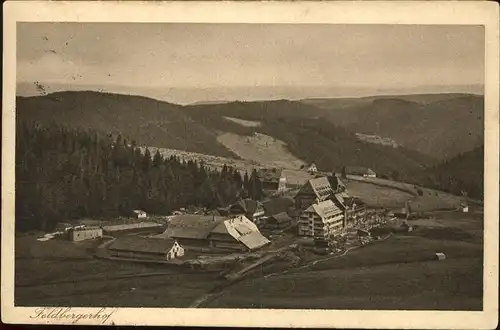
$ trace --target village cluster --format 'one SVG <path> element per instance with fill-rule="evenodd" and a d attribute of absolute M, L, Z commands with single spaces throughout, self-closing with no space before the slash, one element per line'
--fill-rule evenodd
<path fill-rule="evenodd" d="M 143 210 L 134 210 L 131 217 L 103 222 L 96 220 L 80 220 L 77 225 L 61 222 L 56 233 L 47 235 L 39 240 L 49 240 L 55 235 L 77 242 L 99 238 L 104 241 L 97 250 L 96 256 L 116 260 L 150 262 L 203 267 L 210 264 L 227 264 L 227 261 L 244 260 L 250 257 L 262 258 L 294 248 L 303 243 L 320 254 L 340 252 L 345 248 L 341 245 L 349 240 L 345 237 L 354 237 L 361 244 L 380 237 L 370 237 L 370 228 L 389 220 L 387 210 L 370 209 L 357 196 L 350 196 L 340 174 L 319 172 L 314 164 L 306 169 L 312 177 L 301 186 L 296 188 L 289 187 L 281 168 L 262 169 L 258 171 L 262 186 L 268 197 L 262 201 L 242 199 L 231 205 L 212 210 L 200 209 L 180 209 L 167 216 L 148 215 Z M 375 176 L 374 172 L 368 169 L 358 168 L 348 168 L 349 174 L 364 176 Z"/>

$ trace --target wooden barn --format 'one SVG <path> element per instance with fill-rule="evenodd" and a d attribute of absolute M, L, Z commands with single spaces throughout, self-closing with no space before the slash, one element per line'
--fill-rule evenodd
<path fill-rule="evenodd" d="M 177 241 L 165 239 L 143 238 L 133 235 L 124 236 L 115 240 L 108 248 L 110 255 L 115 257 L 147 259 L 157 259 L 170 260 L 182 257 L 185 253 L 184 249 Z"/>
<path fill-rule="evenodd" d="M 243 215 L 232 217 L 200 216 L 198 215 L 184 215 L 176 217 L 171 220 L 167 229 L 163 234 L 155 236 L 158 238 L 163 238 L 174 239 L 185 246 L 202 246 L 227 249 L 243 251 L 258 249 L 270 243 L 260 232 L 257 226 L 251 221 Z"/>
<path fill-rule="evenodd" d="M 286 212 L 282 212 L 271 216 L 265 220 L 265 223 L 264 228 L 272 230 L 282 230 L 290 227 L 292 223 L 292 219 Z"/>

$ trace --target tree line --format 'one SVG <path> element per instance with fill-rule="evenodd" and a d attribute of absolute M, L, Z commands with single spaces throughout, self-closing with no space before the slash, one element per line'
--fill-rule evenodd
<path fill-rule="evenodd" d="M 193 161 L 185 162 L 174 156 L 165 158 L 157 151 L 153 156 L 147 148 L 143 152 L 135 143 L 119 135 L 115 137 L 88 130 L 68 128 L 56 125 L 43 125 L 31 122 L 22 122 L 17 124 L 16 135 L 16 211 L 16 230 L 52 230 L 59 221 L 88 217 L 107 218 L 130 215 L 133 209 L 141 209 L 153 214 L 167 214 L 182 207 L 198 206 L 210 209 L 231 204 L 241 198 L 248 197 L 256 199 L 263 199 L 262 186 L 254 169 L 250 176 L 246 173 L 242 176 L 238 171 L 225 165 L 220 171 L 207 168 Z"/>

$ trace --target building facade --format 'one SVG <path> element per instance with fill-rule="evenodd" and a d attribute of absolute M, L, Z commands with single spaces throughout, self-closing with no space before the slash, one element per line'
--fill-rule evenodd
<path fill-rule="evenodd" d="M 339 208 L 332 200 L 326 200 L 311 205 L 300 213 L 298 223 L 298 232 L 299 236 L 304 236 L 313 237 L 316 239 L 328 240 L 344 231 L 344 211 Z"/>
<path fill-rule="evenodd" d="M 94 239 L 99 238 L 103 236 L 103 231 L 101 228 L 95 227 L 82 227 L 78 228 L 72 228 L 68 230 L 69 240 L 74 241 L 80 241 Z"/>
<path fill-rule="evenodd" d="M 352 228 L 357 226 L 366 222 L 367 218 L 366 205 L 362 201 L 357 198 L 353 197 L 345 198 L 344 199 L 346 207 L 345 212 L 345 228 Z"/>

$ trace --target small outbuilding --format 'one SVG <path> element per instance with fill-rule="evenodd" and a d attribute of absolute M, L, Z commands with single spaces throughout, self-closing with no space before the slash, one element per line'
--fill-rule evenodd
<path fill-rule="evenodd" d="M 440 261 L 445 260 L 446 260 L 446 255 L 443 253 L 436 253 L 435 255 L 435 259 Z"/>
<path fill-rule="evenodd" d="M 74 242 L 99 238 L 103 236 L 103 232 L 102 228 L 96 227 L 76 227 L 68 230 L 68 234 L 69 240 L 74 241 Z"/>
<path fill-rule="evenodd" d="M 147 218 L 147 213 L 145 211 L 141 210 L 133 210 L 132 213 L 132 215 L 134 218 L 141 219 Z"/>
<path fill-rule="evenodd" d="M 265 228 L 268 229 L 275 230 L 284 229 L 290 227 L 292 223 L 292 220 L 289 215 L 285 212 L 282 212 L 271 216 L 265 220 Z"/>
<path fill-rule="evenodd" d="M 317 173 L 318 171 L 316 164 L 313 162 L 307 167 L 306 171 L 310 173 L 311 174 Z"/>

